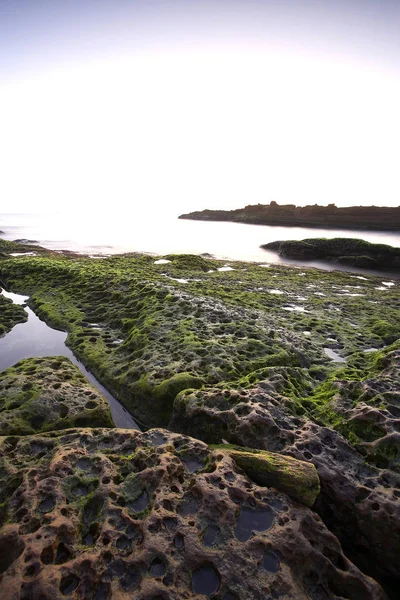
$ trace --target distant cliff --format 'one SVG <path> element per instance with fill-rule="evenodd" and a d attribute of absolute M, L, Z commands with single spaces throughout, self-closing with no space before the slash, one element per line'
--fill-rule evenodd
<path fill-rule="evenodd" d="M 241 209 L 231 210 L 206 210 L 180 215 L 180 219 L 215 221 L 228 221 L 245 223 L 249 224 L 299 226 L 308 227 L 361 229 L 372 230 L 386 230 L 395 231 L 400 230 L 400 207 L 393 207 L 359 206 L 340 208 L 333 204 L 327 206 L 311 205 L 303 207 L 298 207 L 294 205 L 279 205 L 274 201 L 267 205 L 249 205 Z"/>

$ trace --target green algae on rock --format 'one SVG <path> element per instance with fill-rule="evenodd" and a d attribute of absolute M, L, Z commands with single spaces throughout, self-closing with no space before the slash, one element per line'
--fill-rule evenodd
<path fill-rule="evenodd" d="M 262 600 L 267 596 L 293 598 L 342 597 L 367 600 L 385 600 L 385 594 L 377 583 L 359 571 L 344 555 L 337 540 L 310 509 L 294 502 L 284 493 L 257 485 L 247 478 L 225 452 L 213 451 L 200 441 L 163 430 L 153 430 L 146 433 L 116 429 L 74 429 L 30 436 L 0 438 L 0 495 L 5 523 L 0 529 L 0 598 L 40 598 L 85 600 L 91 598 L 130 600 L 199 598 L 199 593 L 215 594 L 220 599 Z M 205 467 L 193 474 L 185 465 L 186 456 L 197 456 Z M 147 496 L 137 504 L 145 490 Z"/>
<path fill-rule="evenodd" d="M 59 356 L 57 357 L 35 358 L 25 359 L 0 373 L 0 435 L 26 435 L 34 433 L 75 427 L 114 427 L 108 403 L 67 358 Z"/>
<path fill-rule="evenodd" d="M 365 456 L 368 462 L 382 468 L 388 468 L 400 474 L 400 442 L 398 432 L 400 389 L 400 342 L 398 341 L 382 350 L 352 356 L 348 367 L 339 370 L 316 388 L 303 402 L 310 417 L 338 431 L 360 452 Z"/>
<path fill-rule="evenodd" d="M 173 393 L 189 387 L 207 386 L 240 380 L 261 369 L 276 366 L 305 368 L 319 377 L 335 366 L 326 355 L 324 346 L 345 356 L 369 347 L 381 347 L 395 335 L 398 318 L 398 289 L 396 285 L 384 287 L 380 278 L 361 278 L 347 273 L 292 269 L 279 266 L 263 267 L 259 265 L 231 262 L 233 271 L 217 271 L 222 263 L 196 256 L 169 255 L 161 265 L 154 257 L 139 255 L 115 256 L 99 261 L 84 257 L 54 254 L 0 261 L 1 276 L 13 290 L 30 294 L 30 303 L 38 315 L 54 326 L 68 331 L 67 343 L 81 360 L 129 411 L 149 426 L 166 425 L 172 415 Z M 379 304 L 384 296 L 386 327 L 377 325 L 382 318 Z"/>
<path fill-rule="evenodd" d="M 260 246 L 265 249 L 278 252 L 279 256 L 285 258 L 301 260 L 327 260 L 354 267 L 369 269 L 374 269 L 394 271 L 400 271 L 400 248 L 396 248 L 388 245 L 371 243 L 360 239 L 346 238 L 312 238 L 299 241 L 294 240 L 280 241 L 276 241 Z"/>
<path fill-rule="evenodd" d="M 195 435 L 207 442 L 216 437 L 224 439 L 233 444 L 282 453 L 312 463 L 316 467 L 322 488 L 314 507 L 345 547 L 349 557 L 366 572 L 379 579 L 398 582 L 397 558 L 400 554 L 400 506 L 398 501 L 400 485 L 398 418 L 399 414 L 400 358 L 398 343 L 381 351 L 353 355 L 353 360 L 359 367 L 349 366 L 331 373 L 326 381 L 310 386 L 309 374 L 297 387 L 294 368 L 284 377 L 281 369 L 275 375 L 270 371 L 263 371 L 266 379 L 256 378 L 252 384 L 230 389 L 222 386 L 195 391 L 182 392 L 176 399 L 173 419 L 171 425 L 174 429 Z"/>
<path fill-rule="evenodd" d="M 0 336 L 4 335 L 13 328 L 16 324 L 25 322 L 27 319 L 27 314 L 24 310 L 22 306 L 13 303 L 11 299 L 4 297 L 0 292 Z"/>
<path fill-rule="evenodd" d="M 274 487 L 287 493 L 290 497 L 307 506 L 312 507 L 320 491 L 320 484 L 317 470 L 313 464 L 280 454 L 227 444 L 212 447 L 216 450 L 227 453 L 244 472 L 258 485 Z"/>
<path fill-rule="evenodd" d="M 285 454 L 316 466 L 322 488 L 314 507 L 345 546 L 347 554 L 368 573 L 381 578 L 397 578 L 396 558 L 399 554 L 400 527 L 398 454 L 396 448 L 398 437 L 398 358 L 399 288 L 397 280 L 346 273 L 231 262 L 231 270 L 219 270 L 222 263 L 200 257 L 170 255 L 161 259 L 140 255 L 114 256 L 98 262 L 87 257 L 54 254 L 0 260 L 0 276 L 13 291 L 31 295 L 30 304 L 41 318 L 68 332 L 67 343 L 83 362 L 130 411 L 148 425 L 170 424 L 170 428 L 215 444 L 223 438 L 234 444 Z M 112 480 L 121 510 L 126 510 L 134 520 L 146 519 L 153 512 L 156 477 L 143 481 L 139 473 L 161 466 L 154 451 L 128 443 L 122 451 L 114 449 L 110 461 L 117 470 L 97 477 L 94 467 L 85 472 L 89 456 L 80 457 L 78 470 L 66 473 L 63 490 L 83 510 L 82 535 L 91 548 L 112 539 L 99 526 L 108 502 L 99 495 L 100 482 Z M 193 446 L 185 438 L 148 432 L 156 447 L 160 438 L 178 443 L 172 462 L 179 461 L 190 474 L 193 490 L 182 499 L 181 512 L 190 519 L 198 503 L 195 492 L 201 474 L 213 473 L 215 461 L 205 446 Z M 19 472 L 10 470 L 5 481 L 3 498 L 8 499 L 19 484 Z M 80 573 L 68 571 L 61 589 L 79 588 Z M 41 498 L 40 513 L 50 515 L 55 498 Z M 109 456 L 106 446 L 115 444 L 106 435 L 93 450 Z M 216 526 L 205 519 L 200 525 L 202 539 L 209 540 L 208 527 Z M 327 356 L 327 348 L 347 362 L 341 367 Z M 251 505 L 240 508 L 241 517 L 255 519 Z M 191 572 L 200 572 L 211 556 L 202 556 Z M 48 448 L 48 440 L 35 446 L 41 461 Z M 130 538 L 124 533 L 117 550 L 128 551 Z M 239 475 L 231 458 L 221 453 L 232 471 L 229 478 Z M 159 556 L 151 557 L 149 571 L 159 569 Z M 176 537 L 176 549 L 185 546 L 183 533 Z M 347 590 L 340 596 L 363 597 L 362 593 Z M 18 440 L 14 437 L 7 441 L 10 450 Z M 174 507 L 167 519 L 178 518 Z M 226 486 L 222 477 L 213 487 Z M 264 547 L 262 563 L 270 550 Z M 180 491 L 179 479 L 172 486 Z M 165 506 L 174 504 L 165 496 Z M 86 444 L 83 433 L 78 443 Z M 224 582 L 219 565 L 214 565 Z M 138 468 L 132 473 L 132 460 Z"/>
<path fill-rule="evenodd" d="M 10 258 L 12 253 L 17 253 L 23 255 L 28 253 L 47 254 L 55 254 L 55 252 L 46 249 L 36 244 L 31 243 L 22 241 L 8 241 L 0 238 L 0 258 Z"/>

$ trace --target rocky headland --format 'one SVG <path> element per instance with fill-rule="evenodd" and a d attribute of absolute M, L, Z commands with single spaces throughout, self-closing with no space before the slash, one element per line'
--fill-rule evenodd
<path fill-rule="evenodd" d="M 395 599 L 399 585 L 400 527 L 400 310 L 399 279 L 350 273 L 216 260 L 190 255 L 149 256 L 139 255 L 114 256 L 98 261 L 77 255 L 40 251 L 36 255 L 12 256 L 14 247 L 1 240 L 0 278 L 10 291 L 29 296 L 29 306 L 50 325 L 68 331 L 68 346 L 127 409 L 146 425 L 144 433 L 114 428 L 107 403 L 67 358 L 27 359 L 0 374 L 0 598 L 49 600 L 54 598 L 168 600 L 210 597 L 215 600 L 308 599 Z M 23 315 L 17 306 L 18 314 L 5 320 L 7 332 Z"/>
<path fill-rule="evenodd" d="M 374 244 L 360 239 L 346 238 L 312 238 L 299 241 L 293 240 L 271 242 L 261 246 L 264 249 L 277 252 L 283 258 L 306 261 L 329 261 L 342 265 L 365 269 L 384 270 L 395 272 L 400 272 L 400 248 L 393 247 L 385 244 Z"/>
<path fill-rule="evenodd" d="M 330 228 L 338 229 L 342 228 L 349 229 L 399 231 L 400 227 L 400 207 L 368 207 L 364 206 L 338 207 L 333 203 L 326 206 L 312 205 L 301 207 L 294 205 L 280 205 L 273 201 L 269 204 L 248 205 L 243 208 L 231 210 L 213 210 L 207 209 L 180 215 L 180 219 L 215 221 L 228 221 L 251 224 Z"/>

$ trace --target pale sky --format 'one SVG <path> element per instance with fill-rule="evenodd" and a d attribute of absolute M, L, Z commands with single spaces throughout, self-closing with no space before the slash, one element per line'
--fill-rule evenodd
<path fill-rule="evenodd" d="M 400 205 L 400 62 L 399 57 L 400 3 L 375 1 L 321 2 L 191 1 L 83 1 L 55 2 L 23 0 L 0 3 L 0 212 L 72 209 L 90 213 L 103 207 L 132 211 L 139 209 L 175 213 L 204 208 L 235 208 L 259 202 L 295 203 Z"/>

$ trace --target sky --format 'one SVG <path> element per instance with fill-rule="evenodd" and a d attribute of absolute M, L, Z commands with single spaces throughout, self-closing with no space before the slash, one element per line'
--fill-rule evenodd
<path fill-rule="evenodd" d="M 126 214 L 138 211 L 174 214 L 205 208 L 233 208 L 274 200 L 280 203 L 400 206 L 400 179 L 398 172 L 400 148 L 400 1 L 392 0 L 125 0 L 0 0 L 0 212 L 73 211 L 84 213 L 111 209 Z"/>

